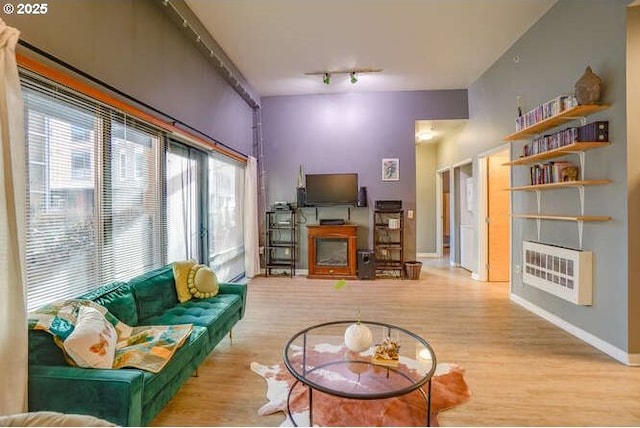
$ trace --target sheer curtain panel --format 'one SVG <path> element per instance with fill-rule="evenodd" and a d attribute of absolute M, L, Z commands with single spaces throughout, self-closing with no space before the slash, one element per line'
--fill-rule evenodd
<path fill-rule="evenodd" d="M 200 216 L 201 206 L 200 190 L 202 186 L 200 175 L 201 165 L 199 160 L 202 156 L 198 151 L 174 142 L 169 142 L 166 160 L 166 198 L 167 240 L 168 244 L 167 253 L 169 262 L 189 259 L 200 260 L 200 251 L 201 245 L 199 237 L 201 226 Z"/>
<path fill-rule="evenodd" d="M 209 265 L 216 274 L 220 281 L 230 281 L 243 275 L 245 271 L 244 217 L 245 166 L 233 161 L 214 154 L 210 154 L 208 165 L 208 239 Z"/>
<path fill-rule="evenodd" d="M 0 271 L 0 374 L 0 415 L 6 415 L 25 412 L 27 400 L 27 327 L 25 297 L 25 241 L 24 230 L 26 185 L 23 110 L 23 103 L 15 55 L 15 48 L 20 33 L 0 20 Z"/>
<path fill-rule="evenodd" d="M 252 278 L 260 273 L 259 238 L 258 199 L 257 162 L 256 158 L 250 156 L 247 161 L 245 173 L 245 191 L 244 214 L 244 220 L 245 268 L 247 277 Z"/>

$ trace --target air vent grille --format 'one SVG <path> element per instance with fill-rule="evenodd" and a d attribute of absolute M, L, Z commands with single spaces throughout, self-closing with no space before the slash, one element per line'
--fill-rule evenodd
<path fill-rule="evenodd" d="M 523 277 L 523 282 L 578 305 L 592 305 L 592 252 L 572 249 L 533 242 L 523 241 L 523 258 L 524 262 Z"/>

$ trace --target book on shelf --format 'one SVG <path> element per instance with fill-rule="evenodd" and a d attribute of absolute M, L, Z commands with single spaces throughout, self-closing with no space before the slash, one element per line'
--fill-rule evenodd
<path fill-rule="evenodd" d="M 530 166 L 530 185 L 537 185 L 573 181 L 578 181 L 579 167 L 568 161 L 555 161 L 551 162 L 538 164 Z"/>
<path fill-rule="evenodd" d="M 575 167 L 577 168 L 574 164 L 568 161 L 557 161 L 553 162 L 552 171 L 552 182 L 556 183 L 564 181 L 563 178 L 563 170 L 566 168 Z"/>
<path fill-rule="evenodd" d="M 551 134 L 547 134 L 533 139 L 530 143 L 523 145 L 523 156 L 527 157 L 552 150 L 578 142 L 599 142 L 608 141 L 608 121 L 597 121 L 578 127 L 570 127 Z"/>
<path fill-rule="evenodd" d="M 566 95 L 560 95 L 551 100 L 548 101 L 521 115 L 516 118 L 516 131 L 520 131 L 536 124 L 537 123 L 559 114 L 563 111 L 578 105 L 574 96 Z"/>

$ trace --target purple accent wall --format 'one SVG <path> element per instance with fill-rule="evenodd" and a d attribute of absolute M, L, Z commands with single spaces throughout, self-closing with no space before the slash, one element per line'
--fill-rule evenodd
<path fill-rule="evenodd" d="M 468 119 L 467 90 L 442 90 L 438 91 L 413 91 L 270 97 L 262 98 L 262 124 L 264 148 L 264 168 L 266 172 L 266 199 L 269 206 L 275 201 L 295 201 L 298 167 L 302 165 L 305 173 L 355 172 L 359 174 L 359 185 L 368 187 L 369 215 L 354 215 L 366 231 L 372 215 L 373 201 L 381 199 L 402 199 L 405 211 L 416 208 L 415 136 L 415 120 Z M 396 182 L 381 182 L 381 162 L 382 158 L 399 158 L 400 180 Z M 415 259 L 415 220 L 407 220 L 405 230 L 405 259 Z M 368 248 L 371 240 L 364 236 L 359 233 L 358 248 Z M 306 253 L 300 255 L 301 266 L 306 266 Z M 307 221 L 312 224 L 316 219 L 313 214 Z M 307 238 L 303 233 L 301 241 Z"/>

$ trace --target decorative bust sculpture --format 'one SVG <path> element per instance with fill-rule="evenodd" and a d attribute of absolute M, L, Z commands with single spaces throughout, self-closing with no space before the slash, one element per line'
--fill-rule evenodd
<path fill-rule="evenodd" d="M 602 80 L 600 77 L 593 73 L 591 67 L 587 65 L 585 72 L 575 84 L 575 95 L 578 105 L 596 104 L 599 103 L 602 89 Z"/>

